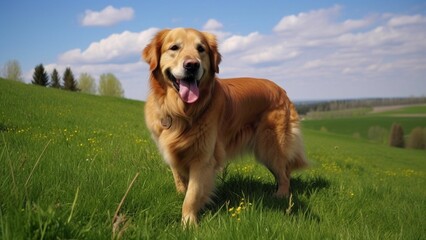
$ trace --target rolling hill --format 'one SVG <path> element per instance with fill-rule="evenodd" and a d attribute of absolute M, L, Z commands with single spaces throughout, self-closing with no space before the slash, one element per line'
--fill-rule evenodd
<path fill-rule="evenodd" d="M 212 203 L 202 213 L 200 227 L 182 230 L 180 223 L 180 209 L 183 197 L 176 193 L 171 172 L 163 162 L 144 125 L 143 102 L 116 98 L 101 97 L 23 84 L 0 78 L 0 239 L 105 239 L 122 236 L 126 239 L 343 239 L 423 239 L 426 234 L 425 223 L 426 203 L 426 153 L 421 150 L 399 149 L 371 142 L 364 138 L 366 129 L 373 124 L 389 125 L 393 120 L 376 115 L 340 120 L 315 120 L 302 122 L 307 155 L 311 162 L 310 168 L 294 174 L 291 185 L 292 197 L 288 199 L 273 199 L 274 179 L 265 168 L 255 162 L 251 156 L 242 156 L 227 167 L 218 177 L 216 194 Z M 409 128 L 425 121 L 413 123 L 413 119 L 399 116 L 398 120 Z M 353 132 L 358 132 L 361 138 L 353 138 Z"/>

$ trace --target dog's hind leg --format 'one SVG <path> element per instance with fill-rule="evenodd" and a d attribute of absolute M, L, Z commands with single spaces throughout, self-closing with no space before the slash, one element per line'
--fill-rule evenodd
<path fill-rule="evenodd" d="M 266 166 L 274 176 L 277 184 L 277 190 L 274 196 L 281 197 L 285 197 L 289 195 L 291 166 L 292 156 L 290 153 L 292 151 L 293 141 L 291 131 L 289 124 L 285 119 L 289 119 L 289 112 L 278 108 L 277 110 L 270 112 L 262 117 L 256 130 L 254 146 L 254 152 L 257 160 Z"/>
<path fill-rule="evenodd" d="M 210 199 L 214 187 L 215 173 L 215 169 L 213 165 L 213 161 L 208 162 L 200 160 L 198 162 L 194 162 L 190 167 L 189 172 L 189 181 L 182 209 L 182 224 L 186 226 L 187 225 L 197 225 L 197 214 L 205 205 Z"/>
<path fill-rule="evenodd" d="M 273 196 L 280 197 L 286 197 L 289 195 L 290 187 L 290 170 L 288 166 L 287 161 L 286 159 L 278 156 L 272 157 L 274 156 L 270 156 L 267 161 L 262 161 L 263 156 L 257 158 L 266 166 L 273 175 L 276 181 L 277 187 L 277 189 Z"/>
<path fill-rule="evenodd" d="M 277 190 L 274 195 L 278 197 L 285 197 L 289 195 L 290 177 L 289 159 L 288 159 L 279 143 L 278 143 L 276 135 L 272 130 L 264 130 L 261 134 L 257 136 L 256 143 L 254 148 L 254 152 L 257 159 L 260 162 L 268 168 L 275 178 L 277 185 Z"/>

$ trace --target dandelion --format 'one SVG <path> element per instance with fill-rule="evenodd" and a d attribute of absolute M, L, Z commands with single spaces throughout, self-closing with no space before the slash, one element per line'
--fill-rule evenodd
<path fill-rule="evenodd" d="M 397 176 L 397 173 L 389 170 L 388 170 L 384 172 L 386 175 L 391 176 Z"/>
<path fill-rule="evenodd" d="M 96 141 L 95 138 L 89 138 L 87 139 L 90 144 L 93 145 L 97 142 Z"/>
<path fill-rule="evenodd" d="M 244 199 L 245 198 L 241 198 L 240 202 L 239 203 L 238 207 L 232 207 L 228 209 L 228 211 L 231 215 L 231 217 L 236 219 L 237 221 L 241 221 L 241 217 L 240 216 L 244 210 L 245 210 L 250 206 L 252 206 L 252 204 Z"/>
<path fill-rule="evenodd" d="M 402 171 L 402 175 L 407 177 L 416 176 L 420 176 L 424 175 L 420 172 L 410 169 L 406 169 Z"/>
<path fill-rule="evenodd" d="M 330 162 L 332 163 L 323 163 L 321 164 L 324 169 L 328 171 L 334 172 L 338 173 L 343 171 L 342 170 L 335 162 Z"/>
<path fill-rule="evenodd" d="M 16 132 L 19 133 L 24 133 L 25 131 L 25 129 L 20 129 Z"/>

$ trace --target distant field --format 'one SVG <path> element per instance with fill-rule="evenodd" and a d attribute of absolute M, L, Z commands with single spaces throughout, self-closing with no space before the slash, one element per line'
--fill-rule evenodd
<path fill-rule="evenodd" d="M 376 113 L 360 115 L 360 116 L 347 117 L 312 120 L 303 121 L 303 126 L 310 129 L 316 130 L 320 130 L 331 133 L 347 135 L 348 136 L 358 136 L 364 139 L 368 139 L 368 132 L 371 127 L 375 127 L 377 126 L 390 131 L 392 124 L 395 123 L 400 124 L 403 128 L 406 135 L 410 133 L 413 128 L 420 127 L 426 128 L 426 105 L 417 105 L 415 106 L 398 107 L 398 109 L 393 109 Z"/>
<path fill-rule="evenodd" d="M 402 117 L 420 117 L 424 119 L 426 118 L 426 105 L 418 105 L 414 106 L 409 106 L 400 108 L 393 110 L 383 112 L 379 113 L 376 113 L 376 115 L 380 115 Z"/>
<path fill-rule="evenodd" d="M 424 151 L 392 148 L 363 139 L 369 126 L 377 124 L 387 128 L 395 121 L 400 122 L 406 131 L 416 126 L 425 126 L 425 118 L 417 117 L 413 118 L 376 115 L 338 119 L 303 121 L 303 130 L 307 155 L 311 162 L 311 168 L 294 174 L 291 184 L 292 199 L 277 199 L 272 197 L 275 188 L 272 175 L 249 156 L 242 156 L 218 176 L 216 196 L 213 203 L 202 213 L 200 227 L 183 230 L 180 224 L 180 214 L 183 197 L 176 193 L 171 172 L 162 160 L 145 127 L 143 117 L 143 102 L 114 98 L 107 98 L 27 85 L 0 79 L 0 239 L 113 239 L 113 229 L 129 239 L 424 239 L 426 216 L 426 162 Z M 132 180 L 138 172 L 139 174 L 118 212 L 123 223 L 113 225 L 114 214 Z M 359 132 L 362 138 L 353 138 L 353 132 Z"/>
<path fill-rule="evenodd" d="M 392 115 L 393 114 L 426 114 L 426 105 L 414 105 L 412 106 L 395 106 L 379 107 L 374 109 L 373 112 L 373 113 L 378 114 Z"/>

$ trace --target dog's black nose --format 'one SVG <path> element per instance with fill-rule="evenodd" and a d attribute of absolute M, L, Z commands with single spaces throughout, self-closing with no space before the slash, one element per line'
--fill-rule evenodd
<path fill-rule="evenodd" d="M 194 73 L 199 69 L 200 65 L 199 61 L 193 59 L 189 59 L 184 61 L 183 66 L 185 70 L 191 73 Z"/>

